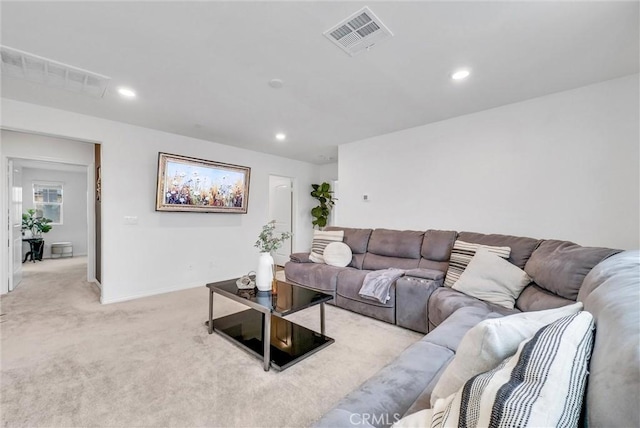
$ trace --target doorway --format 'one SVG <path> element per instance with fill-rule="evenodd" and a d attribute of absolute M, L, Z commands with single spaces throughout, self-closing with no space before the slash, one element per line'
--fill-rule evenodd
<path fill-rule="evenodd" d="M 20 265 L 28 262 L 31 271 L 41 265 L 43 260 L 62 258 L 88 256 L 88 210 L 89 198 L 88 167 L 82 165 L 26 159 L 12 158 L 8 162 L 12 170 L 12 176 L 8 178 L 12 183 L 11 241 L 15 244 L 12 249 L 13 277 L 11 292 L 19 283 Z M 37 230 L 21 230 L 22 218 L 25 213 L 29 216 L 48 218 L 47 228 L 39 234 L 32 236 Z"/>
<path fill-rule="evenodd" d="M 2 269 L 3 286 L 0 293 L 11 291 L 18 287 L 22 278 L 24 255 L 30 249 L 28 244 L 22 242 L 30 236 L 22 236 L 22 214 L 29 208 L 35 209 L 38 214 L 48 218 L 57 216 L 58 220 L 53 222 L 53 229 L 42 235 L 45 243 L 42 259 L 68 257 L 73 250 L 73 258 L 85 255 L 86 281 L 100 283 L 96 281 L 96 265 L 100 265 L 96 259 L 96 210 L 101 208 L 94 203 L 96 194 L 96 180 L 95 153 L 100 151 L 101 144 L 26 132 L 2 129 L 2 154 L 0 162 L 3 166 L 2 180 L 3 196 L 0 205 L 6 209 L 7 226 L 2 232 L 9 244 L 3 252 L 3 264 L 7 269 Z M 76 175 L 72 178 L 55 178 L 60 174 L 72 174 Z M 61 208 L 54 205 L 59 198 L 63 199 Z M 40 170 L 50 170 L 47 177 L 41 174 Z M 54 241 L 58 244 L 53 252 L 51 245 Z M 36 261 L 31 269 L 44 262 Z M 76 193 L 74 199 L 67 191 Z M 71 230 L 66 226 L 75 225 Z M 72 240 L 72 246 L 66 245 Z M 75 221 L 72 213 L 76 213 Z"/>
<path fill-rule="evenodd" d="M 293 178 L 273 175 L 269 175 L 269 221 L 275 221 L 275 233 L 279 234 L 285 232 L 293 233 L 294 228 L 293 221 Z M 282 247 L 275 251 L 273 257 L 276 265 L 283 266 L 287 262 L 292 251 L 292 238 L 283 243 Z"/>

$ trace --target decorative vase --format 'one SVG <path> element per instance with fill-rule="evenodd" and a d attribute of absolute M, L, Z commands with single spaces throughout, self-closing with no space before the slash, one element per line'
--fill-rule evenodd
<path fill-rule="evenodd" d="M 256 294 L 256 302 L 259 304 L 268 308 L 272 308 L 272 295 L 270 292 L 262 291 L 258 291 Z"/>
<path fill-rule="evenodd" d="M 256 286 L 259 291 L 271 291 L 272 287 L 273 273 L 273 268 L 274 260 L 269 252 L 261 252 L 258 263 L 258 267 L 256 271 Z"/>

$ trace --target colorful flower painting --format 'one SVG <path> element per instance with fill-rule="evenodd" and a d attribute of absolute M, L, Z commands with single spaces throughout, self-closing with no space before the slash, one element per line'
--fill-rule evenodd
<path fill-rule="evenodd" d="M 156 210 L 161 211 L 185 211 L 247 213 L 250 172 L 250 168 L 176 155 L 160 153 L 159 158 L 157 199 Z"/>

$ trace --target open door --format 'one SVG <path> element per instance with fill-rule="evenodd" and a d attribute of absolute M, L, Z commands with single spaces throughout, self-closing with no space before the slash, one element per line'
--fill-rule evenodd
<path fill-rule="evenodd" d="M 269 177 L 269 221 L 275 220 L 275 233 L 289 232 L 293 233 L 292 216 L 292 204 L 293 190 L 292 179 L 288 177 L 272 176 Z M 282 247 L 277 250 L 273 255 L 274 260 L 276 264 L 282 266 L 287 262 L 292 251 L 292 240 L 290 239 L 283 243 Z"/>
<path fill-rule="evenodd" d="M 14 166 L 13 161 L 9 159 L 8 166 L 8 191 L 10 203 L 9 214 L 9 272 L 12 272 L 9 276 L 9 291 L 13 290 L 18 286 L 22 279 L 22 232 L 21 228 L 22 222 L 22 178 L 21 167 Z"/>

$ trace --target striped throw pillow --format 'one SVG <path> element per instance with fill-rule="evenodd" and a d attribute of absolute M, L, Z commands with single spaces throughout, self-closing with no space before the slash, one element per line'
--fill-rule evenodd
<path fill-rule="evenodd" d="M 511 247 L 500 247 L 477 244 L 456 240 L 452 249 L 449 265 L 445 279 L 444 285 L 451 288 L 460 277 L 475 254 L 478 248 L 485 248 L 491 253 L 495 254 L 507 260 L 510 257 Z"/>
<path fill-rule="evenodd" d="M 542 328 L 530 339 L 521 343 L 515 355 L 506 359 L 497 368 L 471 378 L 463 387 L 449 397 L 436 401 L 430 428 L 451 427 L 578 427 L 588 371 L 588 361 L 592 352 L 594 323 L 592 314 L 584 311 L 560 319 Z"/>
<path fill-rule="evenodd" d="M 337 231 L 323 231 L 315 230 L 314 233 L 310 256 L 309 255 L 309 259 L 315 263 L 324 263 L 324 250 L 329 243 L 336 242 L 342 242 L 344 235 L 344 231 L 341 230 Z"/>

